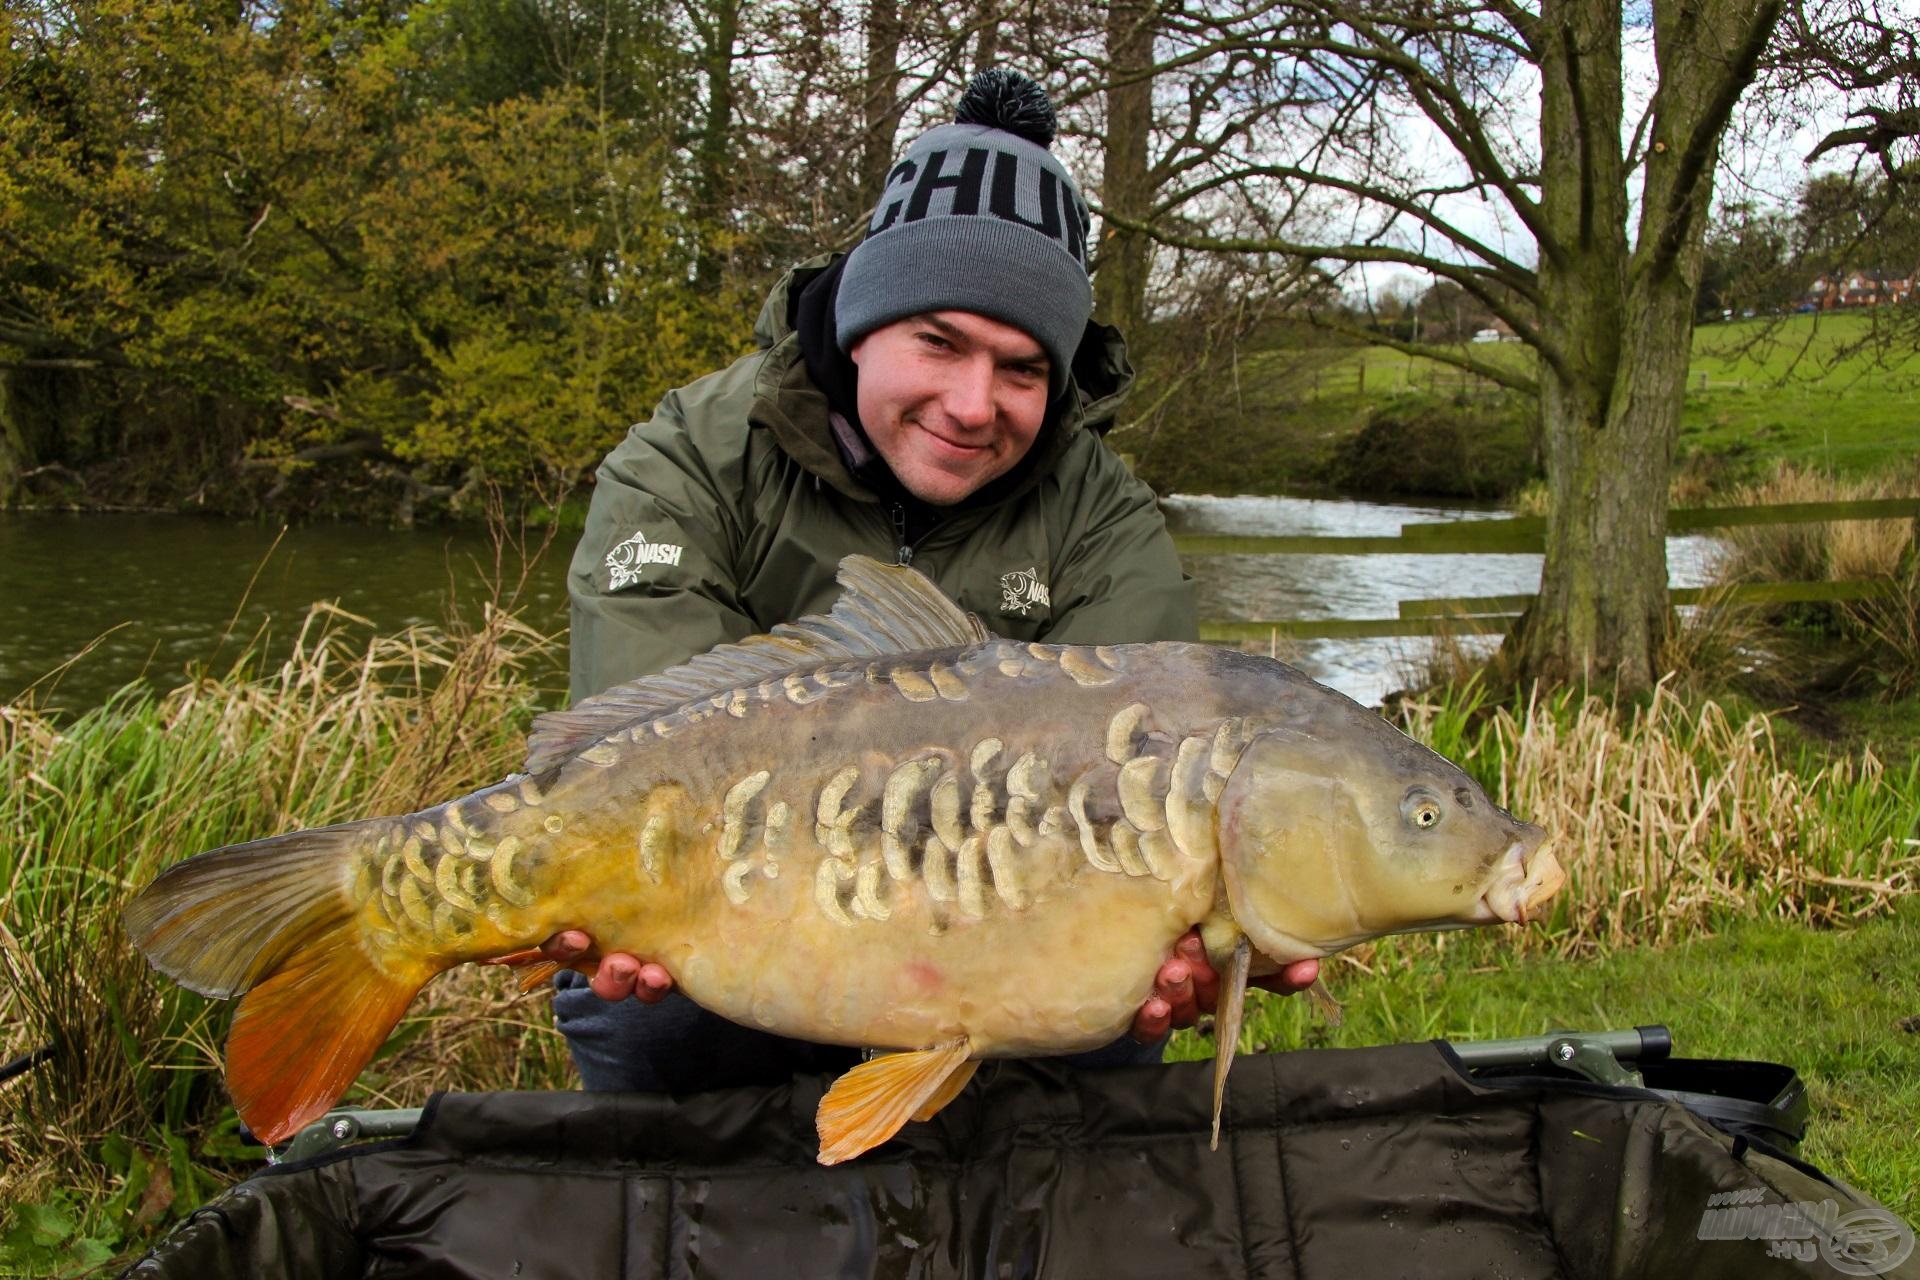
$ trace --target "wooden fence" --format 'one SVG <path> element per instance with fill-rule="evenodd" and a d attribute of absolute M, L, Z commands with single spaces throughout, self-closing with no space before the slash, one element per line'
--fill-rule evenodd
<path fill-rule="evenodd" d="M 1540 554 L 1544 549 L 1545 521 L 1540 516 L 1402 524 L 1397 536 L 1291 536 L 1175 535 L 1176 548 L 1188 555 Z M 1396 618 L 1202 622 L 1201 635 L 1209 641 L 1266 640 L 1276 635 L 1299 639 L 1401 637 L 1440 634 L 1497 634 L 1510 630 L 1535 596 L 1523 595 L 1413 599 L 1400 602 Z M 1920 518 L 1920 497 L 1740 507 L 1676 508 L 1668 512 L 1668 533 L 1673 534 L 1749 525 Z M 1882 580 L 1773 583 L 1717 588 L 1676 588 L 1670 593 L 1676 606 L 1712 602 L 1741 605 L 1858 599 L 1893 590 L 1893 583 Z"/>

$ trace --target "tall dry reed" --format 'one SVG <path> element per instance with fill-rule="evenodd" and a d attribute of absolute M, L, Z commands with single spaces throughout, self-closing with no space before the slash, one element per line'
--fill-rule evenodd
<path fill-rule="evenodd" d="M 1856 684 L 1892 698 L 1906 697 L 1920 688 L 1920 519 L 1883 519 L 1732 527 L 1727 532 L 1718 576 L 1726 584 L 1859 581 L 1880 584 L 1879 594 L 1835 602 L 1776 606 L 1762 615 L 1775 623 L 1789 623 L 1839 641 Z M 1781 464 L 1769 478 L 1734 495 L 1735 505 L 1852 501 L 1920 495 L 1920 464 L 1865 479 L 1842 480 L 1818 471 Z"/>
<path fill-rule="evenodd" d="M 1714 700 L 1684 701 L 1664 682 L 1645 703 L 1627 704 L 1565 692 L 1488 710 L 1475 687 L 1400 704 L 1403 728 L 1465 763 L 1504 806 L 1546 828 L 1570 877 L 1547 928 L 1521 934 L 1520 946 L 1564 952 L 1667 942 L 1730 916 L 1768 916 L 1826 923 L 1883 910 L 1894 898 L 1920 890 L 1920 762 L 1896 776 L 1870 750 L 1818 766 L 1785 759 L 1765 714 L 1732 715 Z"/>

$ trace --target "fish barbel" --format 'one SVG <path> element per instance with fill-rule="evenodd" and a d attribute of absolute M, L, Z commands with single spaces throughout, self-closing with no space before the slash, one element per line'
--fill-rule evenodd
<path fill-rule="evenodd" d="M 207 852 L 168 868 L 127 907 L 129 933 L 157 969 L 203 995 L 241 997 L 228 1039 L 227 1082 L 241 1116 L 267 1142 L 285 1140 L 338 1099 L 432 976 L 465 961 L 532 961 L 531 947 L 566 928 L 664 965 L 687 996 L 729 1019 L 799 1039 L 890 1050 L 838 1079 L 820 1104 L 821 1161 L 847 1160 L 945 1105 L 984 1058 L 1080 1052 L 1125 1032 L 1175 940 L 1198 924 L 1223 985 L 1215 1124 L 1248 976 L 1393 932 L 1526 920 L 1565 879 L 1539 831 L 1500 810 L 1465 773 L 1358 705 L 1278 662 L 1204 645 L 1051 646 L 994 638 L 914 571 L 852 556 L 840 568 L 844 594 L 832 613 L 785 626 L 536 720 L 525 774 L 421 812 L 303 831 Z"/>

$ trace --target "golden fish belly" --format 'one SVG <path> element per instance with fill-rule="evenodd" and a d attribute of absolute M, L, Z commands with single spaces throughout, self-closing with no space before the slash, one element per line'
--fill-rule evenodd
<path fill-rule="evenodd" d="M 1123 1031 L 1151 989 L 1154 975 L 1173 942 L 1203 912 L 1212 892 L 1211 879 L 1198 880 L 1179 894 L 1163 883 L 1092 872 L 1055 886 L 1020 912 L 1005 907 L 968 920 L 920 892 L 897 896 L 886 920 L 857 919 L 850 925 L 817 911 L 809 893 L 769 882 L 742 906 L 722 900 L 682 945 L 669 948 L 668 966 L 692 999 L 737 1021 L 810 1041 L 913 1049 L 965 1036 L 979 1057 L 1072 1051 L 1107 1043 Z"/>

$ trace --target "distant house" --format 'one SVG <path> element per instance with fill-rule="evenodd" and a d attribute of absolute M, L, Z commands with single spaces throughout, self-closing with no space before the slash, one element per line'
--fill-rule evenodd
<path fill-rule="evenodd" d="M 1799 311 L 1863 308 L 1906 302 L 1913 294 L 1918 272 L 1912 270 L 1902 273 L 1884 270 L 1855 270 L 1831 276 L 1823 275 L 1815 279 L 1805 294 Z"/>

